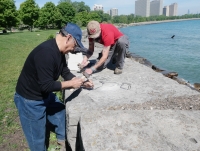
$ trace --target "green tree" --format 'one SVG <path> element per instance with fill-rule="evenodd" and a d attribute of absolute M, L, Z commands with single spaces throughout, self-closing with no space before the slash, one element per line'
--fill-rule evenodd
<path fill-rule="evenodd" d="M 119 16 L 120 22 L 121 23 L 126 23 L 127 25 L 128 22 L 127 15 L 121 15 Z"/>
<path fill-rule="evenodd" d="M 15 0 L 0 0 L 0 26 L 6 28 L 10 28 L 10 30 L 12 26 L 16 26 L 16 25 L 18 21 L 17 15 L 18 17 L 18 15 L 14 1 Z"/>
<path fill-rule="evenodd" d="M 60 21 L 61 21 L 61 16 L 62 16 L 58 9 L 55 5 L 55 4 L 51 2 L 47 2 L 40 10 L 39 14 L 38 25 L 46 28 L 49 26 L 52 26 L 54 29 L 55 24 Z"/>
<path fill-rule="evenodd" d="M 83 11 L 83 12 L 76 13 L 73 23 L 74 21 L 77 25 L 82 26 L 86 26 L 88 22 L 88 12 L 87 11 Z"/>
<path fill-rule="evenodd" d="M 146 18 L 141 16 L 136 16 L 135 19 L 136 24 L 138 22 L 142 22 L 146 21 Z"/>
<path fill-rule="evenodd" d="M 92 11 L 88 13 L 87 19 L 88 21 L 86 22 L 92 21 L 90 20 L 95 20 L 99 22 L 101 22 L 102 19 L 99 15 L 99 14 L 94 11 Z"/>
<path fill-rule="evenodd" d="M 114 23 L 120 23 L 120 17 L 118 16 L 113 16 L 112 21 Z"/>
<path fill-rule="evenodd" d="M 60 3 L 58 6 L 57 4 L 57 9 L 58 7 L 59 11 L 61 14 L 60 22 L 58 22 L 57 26 L 60 28 L 65 24 L 68 22 L 72 22 L 75 16 L 75 10 L 71 3 L 65 2 Z"/>
<path fill-rule="evenodd" d="M 98 14 L 98 15 L 100 18 L 100 22 L 110 22 L 111 20 L 111 16 L 109 14 L 105 13 L 101 10 L 97 10 L 93 11 L 90 12 L 94 13 Z"/>
<path fill-rule="evenodd" d="M 101 22 L 101 18 L 100 17 L 97 13 L 93 11 L 88 13 L 89 12 L 83 11 L 85 12 L 81 12 L 77 13 L 73 21 L 80 26 L 87 26 L 88 22 L 92 20 L 97 20 L 95 21 Z"/>
<path fill-rule="evenodd" d="M 102 18 L 102 22 L 111 22 L 111 16 L 109 14 L 105 13 L 103 13 Z"/>
<path fill-rule="evenodd" d="M 75 9 L 77 13 L 85 11 L 88 12 L 90 12 L 90 7 L 86 5 L 85 4 L 83 1 L 79 2 L 75 2 L 77 1 L 73 2 L 72 4 Z"/>
<path fill-rule="evenodd" d="M 93 12 L 97 14 L 98 14 L 98 15 L 100 18 L 100 22 L 104 21 L 103 20 L 103 14 L 104 14 L 102 10 L 94 10 L 96 11 L 91 11 Z"/>
<path fill-rule="evenodd" d="M 23 21 L 23 23 L 30 26 L 30 27 L 31 32 L 34 25 L 38 19 L 39 15 L 39 10 L 40 10 L 38 5 L 36 4 L 34 0 L 26 0 L 25 2 L 21 3 L 19 11 L 21 20 Z"/>
<path fill-rule="evenodd" d="M 134 14 L 129 14 L 131 15 L 127 15 L 128 24 L 129 23 L 134 23 Z"/>

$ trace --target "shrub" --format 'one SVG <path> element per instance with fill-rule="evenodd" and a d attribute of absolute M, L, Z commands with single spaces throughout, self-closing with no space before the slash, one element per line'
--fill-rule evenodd
<path fill-rule="evenodd" d="M 54 35 L 52 34 L 48 36 L 50 37 L 47 38 L 47 40 L 55 38 L 54 37 Z"/>

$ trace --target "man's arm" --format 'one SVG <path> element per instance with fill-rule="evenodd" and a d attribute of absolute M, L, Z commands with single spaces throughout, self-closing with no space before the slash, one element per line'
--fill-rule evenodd
<path fill-rule="evenodd" d="M 84 58 L 83 59 L 82 63 L 80 64 L 83 65 L 84 67 L 87 66 L 88 63 L 88 59 L 93 55 L 94 49 L 94 39 L 89 39 L 89 48 Z"/>
<path fill-rule="evenodd" d="M 74 89 L 78 88 L 83 84 L 84 80 L 80 78 L 75 77 L 70 80 L 68 81 L 62 81 L 61 84 L 61 89 L 72 88 L 76 88 Z"/>
<path fill-rule="evenodd" d="M 86 58 L 90 58 L 93 54 L 94 50 L 94 42 L 95 44 L 94 39 L 90 39 L 89 42 L 89 48 L 88 52 L 86 56 L 88 57 Z"/>
<path fill-rule="evenodd" d="M 110 46 L 104 46 L 103 50 L 102 51 L 102 57 L 100 59 L 93 67 L 95 70 L 100 67 L 104 62 L 105 64 L 106 59 L 107 60 L 110 48 Z"/>
<path fill-rule="evenodd" d="M 106 59 L 107 60 L 109 52 L 111 46 L 104 46 L 103 50 L 102 51 L 102 56 L 98 62 L 93 66 L 92 67 L 85 70 L 85 72 L 88 72 L 86 73 L 91 74 L 96 71 L 98 67 L 100 67 L 104 62 L 105 64 Z"/>

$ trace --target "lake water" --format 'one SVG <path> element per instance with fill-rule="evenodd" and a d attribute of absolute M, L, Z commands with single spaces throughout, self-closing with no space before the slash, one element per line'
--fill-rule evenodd
<path fill-rule="evenodd" d="M 170 71 L 176 71 L 179 75 L 178 77 L 190 82 L 191 84 L 196 83 L 200 83 L 200 20 L 190 20 L 188 21 L 174 22 L 137 26 L 128 27 L 124 28 L 120 28 L 121 31 L 129 37 L 130 43 L 130 51 L 143 57 L 149 60 L 153 64 L 162 69 Z M 173 39 L 170 36 L 175 35 Z"/>

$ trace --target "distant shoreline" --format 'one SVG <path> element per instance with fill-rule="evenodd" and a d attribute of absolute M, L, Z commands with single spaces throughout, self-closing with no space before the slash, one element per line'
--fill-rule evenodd
<path fill-rule="evenodd" d="M 144 25 L 155 24 L 163 23 L 172 22 L 178 22 L 182 21 L 195 20 L 200 20 L 200 18 L 191 18 L 187 19 L 180 19 L 170 20 L 156 21 L 141 22 L 136 23 L 124 24 L 123 23 L 121 24 L 115 25 L 119 28 L 123 27 L 136 26 Z"/>

